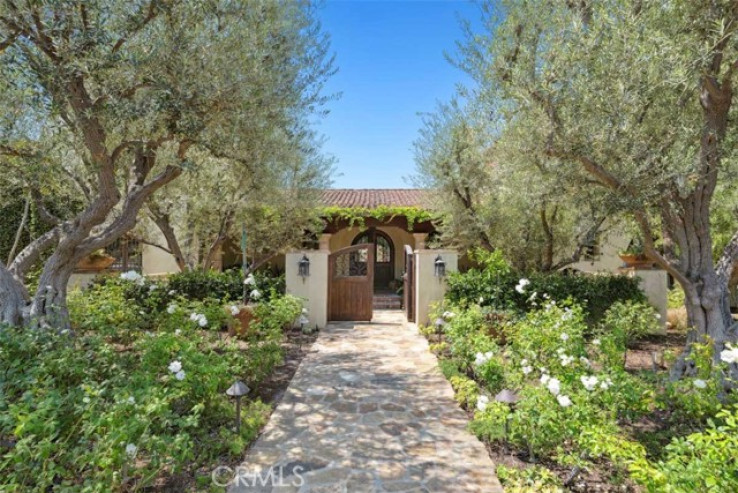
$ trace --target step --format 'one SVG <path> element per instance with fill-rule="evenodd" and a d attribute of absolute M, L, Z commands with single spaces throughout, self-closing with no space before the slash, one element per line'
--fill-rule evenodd
<path fill-rule="evenodd" d="M 402 309 L 402 297 L 398 295 L 375 295 L 373 299 L 373 309 Z"/>

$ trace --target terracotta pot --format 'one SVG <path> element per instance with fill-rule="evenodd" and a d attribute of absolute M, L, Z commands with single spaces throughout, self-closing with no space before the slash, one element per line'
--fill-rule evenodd
<path fill-rule="evenodd" d="M 626 267 L 650 267 L 653 265 L 653 261 L 649 260 L 645 255 L 641 254 L 619 254 L 620 259 L 625 263 Z"/>
<path fill-rule="evenodd" d="M 110 256 L 106 256 L 104 257 L 87 257 L 82 260 L 77 264 L 76 268 L 80 270 L 96 271 L 100 271 L 104 270 L 108 268 L 115 262 L 115 258 Z"/>

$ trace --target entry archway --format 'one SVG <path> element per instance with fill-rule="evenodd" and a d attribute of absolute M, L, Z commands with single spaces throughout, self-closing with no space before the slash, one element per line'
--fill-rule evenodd
<path fill-rule="evenodd" d="M 395 249 L 394 244 L 389 235 L 382 231 L 371 227 L 369 230 L 359 233 L 352 242 L 352 245 L 365 244 L 374 244 L 374 293 L 391 292 L 390 283 L 395 280 Z"/>

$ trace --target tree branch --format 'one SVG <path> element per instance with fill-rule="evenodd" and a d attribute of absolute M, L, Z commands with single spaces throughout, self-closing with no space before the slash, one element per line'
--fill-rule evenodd
<path fill-rule="evenodd" d="M 149 3 L 148 8 L 144 9 L 148 12 L 130 31 L 119 38 L 114 45 L 111 51 L 112 54 L 117 53 L 128 40 L 143 29 L 158 15 L 159 11 L 156 7 L 158 2 L 155 0 L 151 0 Z M 144 8 L 135 15 L 138 17 L 142 15 Z"/>

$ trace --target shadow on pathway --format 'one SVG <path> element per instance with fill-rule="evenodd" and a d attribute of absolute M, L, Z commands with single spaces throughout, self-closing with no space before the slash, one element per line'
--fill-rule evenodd
<path fill-rule="evenodd" d="M 262 435 L 250 449 L 241 468 L 241 484 L 230 488 L 229 492 L 412 492 L 478 492 L 493 493 L 503 491 L 494 473 L 494 465 L 482 444 L 465 429 L 469 420 L 453 399 L 453 391 L 441 373 L 426 341 L 413 326 L 405 323 L 402 312 L 376 312 L 372 323 L 331 323 L 314 344 L 310 353 L 304 359 Z"/>

